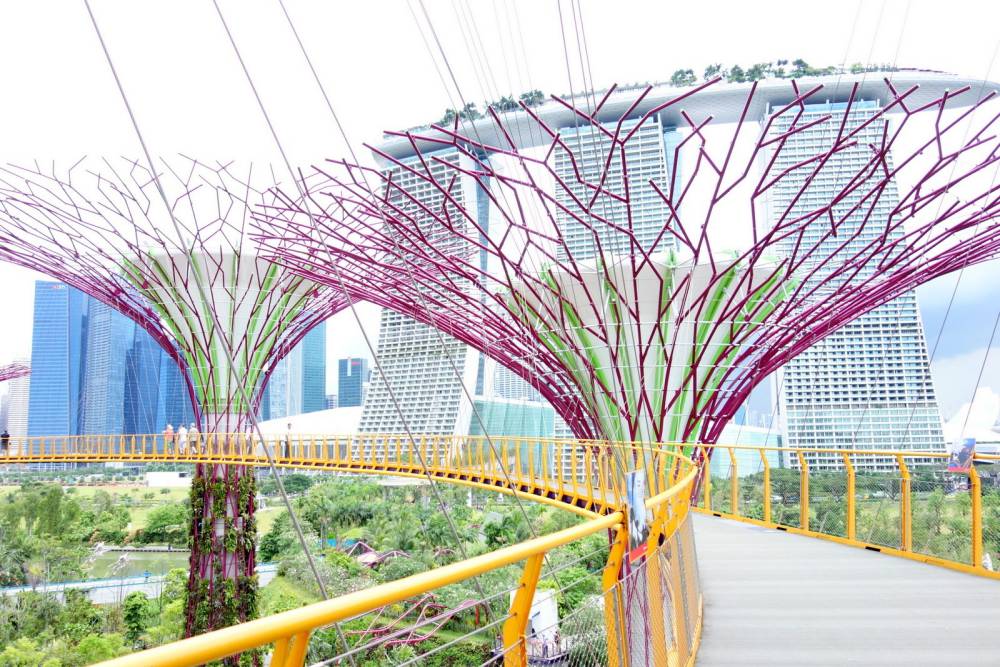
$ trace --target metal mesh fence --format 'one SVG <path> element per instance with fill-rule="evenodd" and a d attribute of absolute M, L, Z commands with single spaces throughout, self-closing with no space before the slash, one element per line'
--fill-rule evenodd
<path fill-rule="evenodd" d="M 915 473 L 911 483 L 913 547 L 915 552 L 971 565 L 971 497 L 969 491 L 969 480 L 968 476 L 934 471 Z"/>
<path fill-rule="evenodd" d="M 743 464 L 740 469 L 738 515 L 759 520 L 764 520 L 764 502 L 765 498 L 764 483 L 764 467 L 762 461 L 759 460 L 752 464 Z"/>
<path fill-rule="evenodd" d="M 855 504 L 856 538 L 863 543 L 896 548 L 903 548 L 902 534 L 903 520 L 902 514 L 904 485 L 902 476 L 897 467 L 895 472 L 867 472 L 876 469 L 875 457 L 857 456 L 854 463 L 859 469 L 855 482 Z"/>
<path fill-rule="evenodd" d="M 824 472 L 810 473 L 809 489 L 810 529 L 823 534 L 841 537 L 847 537 L 847 502 L 848 482 L 846 474 L 838 472 Z"/>

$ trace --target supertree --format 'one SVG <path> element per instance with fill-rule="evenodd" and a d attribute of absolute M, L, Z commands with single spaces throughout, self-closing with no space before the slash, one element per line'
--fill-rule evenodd
<path fill-rule="evenodd" d="M 258 234 L 269 256 L 314 282 L 333 283 L 329 261 L 338 261 L 340 276 L 366 276 L 358 296 L 439 328 L 498 360 L 534 384 L 579 437 L 650 443 L 713 443 L 753 389 L 786 362 L 852 320 L 936 277 L 997 255 L 1000 250 L 1000 186 L 989 178 L 999 160 L 995 116 L 982 106 L 995 95 L 964 86 L 934 94 L 878 80 L 880 106 L 863 97 L 861 81 L 845 82 L 839 102 L 831 104 L 823 85 L 767 84 L 768 99 L 758 99 L 759 84 L 725 92 L 736 122 L 713 125 L 713 82 L 655 99 L 650 88 L 595 97 L 554 98 L 545 111 L 527 106 L 474 123 L 387 134 L 392 147 L 371 147 L 379 168 L 336 159 L 315 168 L 306 200 L 281 194 L 258 214 Z M 674 122 L 681 137 L 667 154 L 667 168 L 651 172 L 640 159 L 642 141 Z"/>
<path fill-rule="evenodd" d="M 0 382 L 2 382 L 23 377 L 30 375 L 31 371 L 30 364 L 22 362 L 13 362 L 0 367 Z"/>
<path fill-rule="evenodd" d="M 263 190 L 253 184 L 272 175 L 232 164 L 205 164 L 186 157 L 160 163 L 157 174 L 131 159 L 81 161 L 62 172 L 34 167 L 7 167 L 0 170 L 0 258 L 46 273 L 104 302 L 134 320 L 165 348 L 183 371 L 204 438 L 243 432 L 276 363 L 314 326 L 348 304 L 341 292 L 318 285 L 260 257 L 245 233 L 252 206 L 259 205 Z M 186 607 L 187 636 L 251 619 L 257 615 L 255 486 L 252 467 L 199 462 L 191 489 L 190 574 Z M 169 216 L 156 189 L 159 183 L 173 207 Z"/>

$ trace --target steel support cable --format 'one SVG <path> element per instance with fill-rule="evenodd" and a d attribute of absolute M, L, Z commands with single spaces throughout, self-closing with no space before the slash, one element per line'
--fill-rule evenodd
<path fill-rule="evenodd" d="M 575 106 L 576 95 L 574 87 L 569 54 L 560 0 L 556 0 L 561 39 L 568 83 L 570 90 L 570 98 Z M 618 468 L 620 476 L 624 479 L 628 467 L 615 447 L 611 447 L 610 450 L 615 464 Z M 578 150 L 582 153 L 583 147 L 578 114 L 573 113 L 574 131 Z M 592 239 L 591 251 L 594 256 L 598 256 L 600 234 L 598 226 L 592 230 Z M 563 244 L 568 260 L 575 266 L 579 266 L 568 245 L 564 240 Z M 603 311 L 603 321 L 608 322 L 608 299 L 600 299 Z M 612 338 L 607 327 L 603 326 L 604 334 L 606 338 L 610 357 L 611 342 Z M 590 127 L 590 136 L 596 150 L 597 137 L 595 129 L 591 122 Z M 615 415 L 608 413 L 609 419 L 621 421 L 621 413 Z M 607 219 L 606 198 L 601 203 L 605 219 Z M 578 298 L 576 284 L 571 288 L 574 298 Z M 598 270 L 605 265 L 602 256 L 601 261 L 597 263 Z M 614 151 L 613 142 L 609 148 L 609 152 Z M 591 109 L 592 113 L 597 104 L 593 104 Z M 599 370 L 595 368 L 594 373 Z"/>
<path fill-rule="evenodd" d="M 957 273 L 954 286 L 950 295 L 941 324 L 938 329 L 928 360 L 928 369 L 933 364 L 957 295 L 958 290 L 965 272 L 972 258 L 970 249 Z M 981 97 L 989 80 L 990 74 L 1000 52 L 1000 39 L 998 39 L 985 72 L 977 94 L 977 98 Z M 908 437 L 917 406 L 915 404 L 908 418 L 904 438 Z M 962 143 L 965 144 L 971 129 L 975 110 L 967 123 Z M 997 177 L 1000 172 L 1000 163 L 995 168 L 991 183 L 991 188 L 996 182 Z M 952 165 L 949 176 L 949 182 L 953 178 L 957 165 L 957 160 Z M 935 216 L 939 216 L 943 202 L 943 198 L 938 200 L 938 205 Z M 973 234 L 977 233 L 982 222 L 976 224 Z M 947 190 L 951 190 L 949 185 Z"/>
<path fill-rule="evenodd" d="M 291 164 L 254 82 L 217 1 L 212 0 L 226 34 L 249 84 L 281 157 L 295 184 L 306 212 L 315 227 L 315 221 L 308 203 L 304 186 Z M 468 558 L 463 542 L 449 513 L 426 463 L 423 453 L 418 446 L 395 393 L 387 381 L 386 386 L 395 410 L 400 417 L 407 435 L 443 514 L 456 541 L 456 545 L 463 557 Z M 354 303 L 337 265 L 327 247 L 327 256 L 341 290 L 347 296 L 350 310 L 369 350 L 372 354 L 375 365 L 380 375 L 385 377 L 378 354 L 362 324 Z M 338 624 L 337 630 L 345 647 L 349 646 Z M 482 595 L 482 589 L 476 578 L 476 585 Z M 286 18 L 291 22 L 286 11 Z M 279 1 L 283 9 L 285 5 Z"/>
<path fill-rule="evenodd" d="M 448 361 L 480 425 L 488 444 L 496 459 L 501 472 L 506 480 L 509 487 L 513 489 L 514 484 L 500 453 L 492 439 L 469 391 L 451 355 L 447 353 L 446 343 L 440 331 L 435 327 L 431 327 L 438 341 L 442 354 Z M 343 126 L 334 108 L 327 92 L 292 20 L 282 0 L 278 0 L 291 30 L 296 39 L 304 58 L 329 110 L 334 121 L 354 161 L 358 162 L 356 154 Z M 377 369 L 384 380 L 397 412 L 403 422 L 409 439 L 416 450 L 415 438 L 410 430 L 405 416 L 392 390 L 387 377 L 382 370 L 377 353 L 371 343 L 358 318 L 358 323 L 367 344 L 374 357 Z M 466 555 L 464 547 L 451 517 L 445 509 L 434 480 L 426 466 L 421 452 L 420 461 L 444 514 L 455 537 L 457 545 L 464 558 Z M 537 537 L 537 533 L 526 510 L 523 505 L 520 498 L 515 494 L 514 499 L 517 506 L 524 518 L 527 527 L 533 537 Z M 333 268 L 342 290 L 347 291 L 328 247 L 324 246 L 326 250 L 328 260 Z M 296 184 L 308 214 L 312 219 L 312 214 L 308 210 L 308 206 L 304 190 L 296 179 Z M 367 175 L 363 173 L 363 182 L 371 197 L 376 198 L 374 191 L 368 182 Z M 397 236 L 393 233 L 392 238 L 398 254 L 402 257 L 402 253 Z M 419 288 L 416 293 L 427 311 L 431 312 Z M 414 280 L 411 265 L 404 263 L 411 280 Z M 485 595 L 477 577 L 475 582 L 481 596 Z M 547 567 L 551 572 L 551 565 L 546 554 L 543 558 Z M 383 222 L 387 227 L 388 223 L 382 212 Z M 450 64 L 446 63 L 451 73 Z M 265 110 L 261 102 L 261 110 Z M 277 134 L 274 139 L 277 143 Z M 268 126 L 271 127 L 269 119 Z"/>
<path fill-rule="evenodd" d="M 463 379 L 453 358 L 448 354 L 443 335 L 438 328 L 432 326 L 443 356 L 447 359 L 452 370 L 458 380 L 463 393 L 471 406 L 473 415 L 479 424 L 488 445 L 496 458 L 499 467 L 508 484 L 512 483 L 506 464 L 502 459 L 501 454 L 490 435 L 480 412 L 476 406 L 474 399 Z M 466 101 L 432 23 L 422 0 L 418 0 L 435 42 L 441 54 L 443 61 L 464 108 Z M 537 534 L 519 497 L 514 496 L 515 501 L 524 518 L 531 535 L 536 538 Z M 418 288 L 416 294 L 427 312 L 432 312 Z M 397 236 L 393 233 L 392 238 L 398 254 L 402 257 L 402 253 Z M 416 282 L 410 265 L 404 263 L 410 279 Z M 365 186 L 371 196 L 376 197 L 365 176 L 364 179 Z M 544 556 L 546 567 L 551 571 L 551 565 L 548 561 L 548 557 Z M 419 31 L 420 26 L 411 7 L 411 12 Z M 473 130 L 481 142 L 478 131 L 473 123 Z M 357 162 L 356 156 L 351 148 L 353 159 Z M 500 191 L 506 202 L 506 192 Z M 425 46 L 430 49 L 429 43 L 424 39 Z M 317 83 L 322 87 L 321 81 L 316 77 Z M 459 116 L 459 121 L 464 123 L 464 119 Z M 388 226 L 383 212 L 383 221 Z M 328 99 L 324 90 L 324 98 Z"/>
<path fill-rule="evenodd" d="M 475 74 L 481 88 L 486 90 L 493 97 L 499 99 L 501 95 L 494 76 L 473 11 L 463 4 L 452 3 L 461 27 L 462 18 L 471 29 L 470 39 L 464 39 L 465 28 L 461 28 L 466 49 L 471 59 L 480 64 L 483 75 Z M 522 378 L 535 392 L 541 392 L 539 379 L 538 356 L 534 353 L 530 358 L 530 379 Z M 518 338 L 529 350 L 534 343 L 526 329 L 522 328 L 518 332 Z M 509 87 L 513 88 L 507 57 L 506 49 L 501 46 Z M 504 120 L 518 109 L 493 109 Z M 529 198 L 528 203 L 534 215 L 540 217 L 536 198 Z M 521 126 L 519 122 L 513 126 L 519 142 L 525 144 Z M 523 258 L 536 273 L 541 272 L 539 267 L 530 256 Z M 499 28 L 500 23 L 496 4 L 493 5 L 498 27 L 497 33 L 503 43 L 503 35 Z M 529 138 L 534 139 L 533 128 L 537 130 L 540 142 L 541 130 L 532 124 L 528 128 Z M 509 16 L 508 18 L 508 33 L 511 38 L 511 51 L 516 55 L 512 33 L 509 29 Z M 520 67 L 516 66 L 519 88 L 524 88 L 524 81 L 520 79 Z M 506 205 L 510 206 L 505 189 L 501 189 L 500 194 Z M 484 79 L 492 81 L 493 90 L 489 91 Z M 485 331 L 482 340 L 484 348 L 493 349 L 491 345 L 486 345 Z M 458 8 L 465 8 L 468 12 L 460 12 Z M 424 39 L 425 47 L 429 47 Z"/>
<path fill-rule="evenodd" d="M 158 176 L 156 167 L 131 105 L 91 7 L 89 0 L 83 1 L 118 89 L 144 155 L 150 167 L 150 173 L 158 193 L 168 213 L 179 242 L 183 241 L 184 235 L 173 209 Z M 323 599 L 329 599 L 325 585 L 319 573 L 284 486 L 276 464 L 266 444 L 263 448 L 276 483 L 290 517 L 292 524 L 306 557 Z M 209 304 L 207 289 L 200 279 L 200 272 L 195 272 L 193 281 L 203 303 Z M 224 339 L 221 346 L 231 367 L 237 368 L 230 341 Z M 252 409 L 248 409 L 248 418 L 258 438 L 263 442 L 263 435 Z M 253 405 L 243 383 L 236 383 L 241 398 L 248 407 Z M 224 330 L 213 307 L 206 308 L 215 328 L 220 331 Z M 338 628 L 341 641 L 346 643 L 346 639 Z"/>

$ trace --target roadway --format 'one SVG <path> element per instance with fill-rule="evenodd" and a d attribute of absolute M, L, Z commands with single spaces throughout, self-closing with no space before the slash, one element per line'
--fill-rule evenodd
<path fill-rule="evenodd" d="M 775 665 L 905 665 L 909 666 L 936 665 L 1000 665 L 1000 582 L 927 564 L 711 516 L 694 515 L 696 540 L 705 607 L 702 643 L 697 662 L 699 667 Z"/>

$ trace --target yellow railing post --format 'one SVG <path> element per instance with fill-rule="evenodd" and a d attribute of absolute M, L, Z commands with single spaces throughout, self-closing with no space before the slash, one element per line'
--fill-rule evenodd
<path fill-rule="evenodd" d="M 797 455 L 800 466 L 800 528 L 803 530 L 809 530 L 809 482 L 808 465 L 802 451 L 797 451 Z"/>
<path fill-rule="evenodd" d="M 909 470 L 903 455 L 898 454 L 896 458 L 900 471 L 901 478 L 900 499 L 901 524 L 900 547 L 903 552 L 912 552 L 912 519 L 911 496 L 911 479 Z"/>
<path fill-rule="evenodd" d="M 528 663 L 527 648 L 527 643 L 525 634 L 529 619 L 532 604 L 544 557 L 544 552 L 531 556 L 526 560 L 524 569 L 519 585 L 512 602 L 508 618 L 503 625 L 502 633 L 504 648 L 504 667 L 527 667 Z"/>
<path fill-rule="evenodd" d="M 983 568 L 983 536 L 982 513 L 981 482 L 973 463 L 968 470 L 970 487 L 972 535 L 971 553 L 972 567 Z"/>
<path fill-rule="evenodd" d="M 760 448 L 759 453 L 763 468 L 763 521 L 768 524 L 772 523 L 771 500 L 770 464 L 767 458 L 767 451 Z"/>
<path fill-rule="evenodd" d="M 731 467 L 730 474 L 730 491 L 731 499 L 730 508 L 732 515 L 740 516 L 739 507 L 739 485 L 738 464 L 734 447 L 729 447 L 728 450 L 730 458 Z"/>
<path fill-rule="evenodd" d="M 856 500 L 855 491 L 856 483 L 855 470 L 850 455 L 846 452 L 842 454 L 847 475 L 846 496 L 847 501 L 846 506 L 846 534 L 848 540 L 856 540 L 856 508 L 855 504 Z"/>
<path fill-rule="evenodd" d="M 627 663 L 627 656 L 623 642 L 625 634 L 623 599 L 619 575 L 622 565 L 626 548 L 627 535 L 623 525 L 614 530 L 608 559 L 602 575 L 602 588 L 604 595 L 603 607 L 607 640 L 608 667 L 625 667 Z"/>
<path fill-rule="evenodd" d="M 272 661 L 273 667 L 302 667 L 305 660 L 306 651 L 308 646 L 310 633 L 309 630 L 301 633 L 294 635 L 290 649 L 283 665 L 277 664 Z"/>
<path fill-rule="evenodd" d="M 701 464 L 703 479 L 703 506 L 706 511 L 712 512 L 711 489 L 711 473 L 708 455 L 707 447 L 702 447 L 702 460 Z"/>

